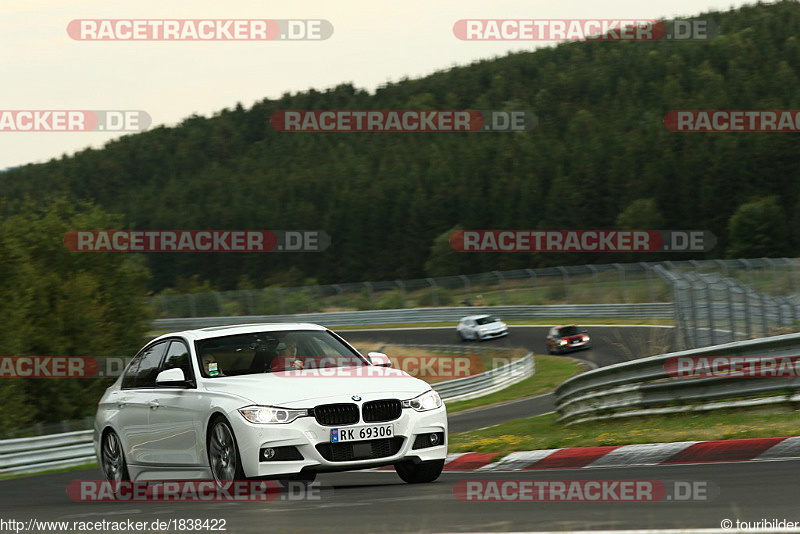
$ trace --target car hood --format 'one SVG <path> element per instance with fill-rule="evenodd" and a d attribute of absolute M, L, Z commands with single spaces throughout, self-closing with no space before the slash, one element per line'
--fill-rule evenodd
<path fill-rule="evenodd" d="M 206 381 L 205 387 L 207 391 L 236 395 L 255 404 L 280 406 L 290 408 L 307 408 L 321 403 L 352 402 L 352 396 L 359 396 L 364 401 L 387 398 L 408 399 L 431 389 L 429 384 L 408 374 L 401 370 L 374 366 L 366 366 L 358 368 L 348 368 L 353 371 L 348 374 L 347 370 L 325 369 L 267 373 L 216 378 Z"/>

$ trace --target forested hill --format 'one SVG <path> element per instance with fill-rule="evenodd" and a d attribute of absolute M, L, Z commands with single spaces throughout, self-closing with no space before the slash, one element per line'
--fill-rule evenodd
<path fill-rule="evenodd" d="M 323 229 L 334 243 L 324 254 L 150 254 L 154 290 L 175 285 L 178 279 L 197 274 L 221 289 L 235 287 L 243 274 L 257 285 L 272 282 L 296 283 L 312 276 L 321 282 L 388 279 L 571 263 L 631 261 L 612 255 L 447 254 L 430 252 L 435 239 L 455 227 L 482 229 L 581 229 L 626 227 L 711 230 L 720 240 L 710 255 L 797 255 L 800 218 L 800 134 L 741 133 L 737 134 L 671 133 L 661 121 L 671 109 L 800 109 L 800 3 L 782 2 L 701 16 L 715 20 L 723 33 L 709 42 L 579 42 L 488 60 L 389 85 L 372 94 L 347 84 L 325 92 L 311 91 L 224 110 L 212 118 L 191 117 L 175 128 L 158 128 L 109 143 L 105 148 L 0 173 L 4 211 L 14 210 L 14 199 L 27 195 L 44 200 L 60 194 L 97 203 L 107 211 L 124 214 L 130 228 L 147 229 Z M 269 117 L 279 109 L 530 109 L 540 117 L 536 131 L 512 134 L 470 133 L 278 133 L 270 126 Z M 729 220 L 738 210 L 745 223 L 739 235 L 730 239 Z"/>

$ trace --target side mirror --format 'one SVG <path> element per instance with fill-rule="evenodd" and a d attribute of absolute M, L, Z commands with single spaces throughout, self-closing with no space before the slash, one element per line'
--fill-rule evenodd
<path fill-rule="evenodd" d="M 588 334 L 588 330 L 584 329 L 583 328 L 582 333 L 586 334 L 587 332 Z"/>
<path fill-rule="evenodd" d="M 375 366 L 387 367 L 391 367 L 392 365 L 391 361 L 387 355 L 379 352 L 369 352 L 367 356 L 371 363 Z"/>
<path fill-rule="evenodd" d="M 187 384 L 183 371 L 179 368 L 175 368 L 171 369 L 165 370 L 159 373 L 156 378 L 156 386 L 186 386 Z"/>

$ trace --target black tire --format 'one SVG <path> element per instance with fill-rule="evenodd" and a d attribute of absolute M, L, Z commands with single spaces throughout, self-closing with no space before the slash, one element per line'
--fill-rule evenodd
<path fill-rule="evenodd" d="M 121 441 L 116 433 L 112 429 L 107 429 L 103 434 L 101 441 L 100 456 L 101 462 L 100 466 L 101 470 L 108 481 L 117 483 L 130 480 Z"/>
<path fill-rule="evenodd" d="M 429 483 L 437 479 L 442 472 L 445 464 L 445 460 L 440 460 L 417 463 L 407 460 L 394 465 L 395 469 L 400 478 L 406 482 L 411 484 L 420 483 Z"/>
<path fill-rule="evenodd" d="M 220 485 L 224 485 L 233 480 L 246 480 L 236 440 L 229 422 L 223 416 L 218 416 L 210 422 L 206 443 L 209 466 L 214 480 Z"/>

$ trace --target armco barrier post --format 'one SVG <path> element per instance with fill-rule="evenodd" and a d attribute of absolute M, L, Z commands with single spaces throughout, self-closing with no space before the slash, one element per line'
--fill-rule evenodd
<path fill-rule="evenodd" d="M 537 285 L 537 277 L 536 272 L 532 269 L 525 269 L 525 271 L 531 276 L 533 285 L 532 290 L 531 302 L 535 302 L 536 293 Z"/>
<path fill-rule="evenodd" d="M 730 280 L 726 278 L 724 281 L 725 285 L 726 299 L 728 308 L 729 316 L 729 322 L 731 333 L 731 340 L 736 342 L 737 338 L 737 329 L 735 319 L 735 313 L 733 297 L 733 288 L 731 285 Z"/>
<path fill-rule="evenodd" d="M 498 279 L 500 287 L 501 301 L 504 306 L 506 303 L 506 299 L 504 283 L 504 279 L 500 271 L 494 271 L 492 272 Z"/>
<path fill-rule="evenodd" d="M 588 269 L 592 272 L 592 278 L 595 291 L 596 301 L 598 304 L 602 302 L 598 280 L 598 272 L 597 268 L 593 265 L 587 265 Z"/>
<path fill-rule="evenodd" d="M 620 264 L 616 263 L 612 265 L 619 270 L 620 279 L 622 299 L 623 303 L 627 303 L 626 290 L 626 281 L 625 270 Z"/>
<path fill-rule="evenodd" d="M 432 278 L 427 278 L 426 280 L 430 285 L 432 289 L 433 295 L 433 302 L 434 306 L 438 306 L 439 304 L 438 293 L 438 288 L 436 283 L 434 279 Z"/>
<path fill-rule="evenodd" d="M 716 343 L 715 327 L 714 322 L 714 303 L 713 298 L 711 292 L 711 284 L 708 282 L 703 282 L 705 285 L 706 298 L 708 302 L 708 316 L 710 335 L 711 345 L 715 345 Z"/>
<path fill-rule="evenodd" d="M 562 274 L 562 279 L 564 287 L 565 293 L 565 297 L 566 303 L 570 303 L 570 293 L 569 274 L 567 270 L 562 266 L 556 267 Z"/>

